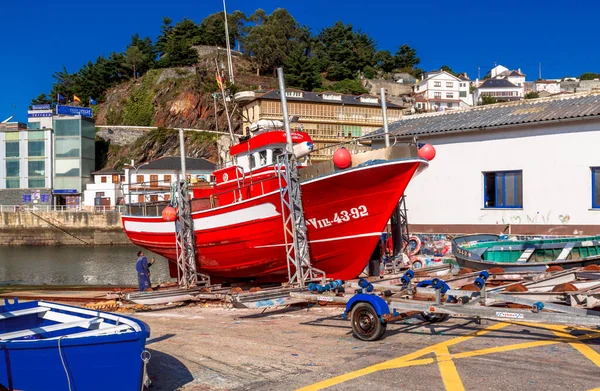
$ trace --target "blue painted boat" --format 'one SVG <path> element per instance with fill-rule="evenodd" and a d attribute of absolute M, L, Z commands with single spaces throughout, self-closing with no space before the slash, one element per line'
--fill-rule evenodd
<path fill-rule="evenodd" d="M 12 304 L 6 300 L 0 308 L 0 389 L 17 390 L 68 390 L 73 391 L 80 390 L 141 390 L 145 373 L 145 344 L 151 330 L 144 322 L 115 314 L 43 301 L 36 301 L 19 303 L 16 298 Z"/>

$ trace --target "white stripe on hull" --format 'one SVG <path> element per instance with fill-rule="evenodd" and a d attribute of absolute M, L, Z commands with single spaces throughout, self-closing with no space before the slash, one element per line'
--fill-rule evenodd
<path fill-rule="evenodd" d="M 367 233 L 355 235 L 339 237 L 329 238 L 309 241 L 309 243 L 317 243 L 335 241 L 343 240 L 352 239 L 363 237 L 374 236 L 380 236 L 383 234 L 380 232 L 378 233 L 376 232 L 372 233 Z M 261 248 L 278 247 L 282 247 L 286 245 L 284 244 L 273 244 L 275 245 L 256 246 L 253 248 Z"/>
<path fill-rule="evenodd" d="M 257 205 L 239 210 L 206 217 L 202 217 L 194 219 L 194 230 L 199 231 L 226 227 L 257 220 L 280 216 L 273 204 L 269 203 Z M 127 232 L 135 232 L 154 233 L 175 234 L 175 222 L 162 222 L 130 221 L 124 221 L 124 227 Z"/>

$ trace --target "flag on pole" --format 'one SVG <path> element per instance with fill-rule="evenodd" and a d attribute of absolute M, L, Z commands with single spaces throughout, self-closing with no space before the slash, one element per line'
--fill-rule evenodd
<path fill-rule="evenodd" d="M 224 88 L 224 78 L 219 75 L 218 70 L 216 73 L 216 80 L 220 90 L 223 90 Z"/>
<path fill-rule="evenodd" d="M 61 100 L 65 100 L 65 99 L 59 92 L 57 98 L 57 99 L 60 103 Z"/>
<path fill-rule="evenodd" d="M 92 98 L 90 98 L 89 101 L 90 105 L 97 105 L 97 102 Z"/>
<path fill-rule="evenodd" d="M 80 98 L 75 95 L 73 95 L 73 99 L 75 102 L 79 102 L 81 101 Z"/>

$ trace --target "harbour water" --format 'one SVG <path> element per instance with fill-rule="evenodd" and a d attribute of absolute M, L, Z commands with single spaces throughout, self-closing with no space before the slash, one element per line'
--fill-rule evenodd
<path fill-rule="evenodd" d="M 149 260 L 154 256 L 156 260 L 154 264 L 150 269 L 152 283 L 171 281 L 166 259 L 150 252 L 134 246 L 105 246 L 87 247 L 71 246 L 41 247 L 0 247 L 0 285 L 7 285 L 22 284 L 31 285 L 137 285 L 137 278 L 135 268 L 137 250 L 143 250 Z"/>

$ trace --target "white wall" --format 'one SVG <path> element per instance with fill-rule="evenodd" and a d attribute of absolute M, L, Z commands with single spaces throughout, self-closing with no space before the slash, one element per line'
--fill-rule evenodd
<path fill-rule="evenodd" d="M 552 94 L 560 93 L 561 92 L 560 83 L 537 83 L 536 81 L 535 86 L 535 91 L 539 92 L 546 91 Z"/>
<path fill-rule="evenodd" d="M 600 210 L 591 210 L 591 176 L 590 167 L 600 166 L 600 120 L 566 122 L 554 125 L 549 124 L 499 130 L 492 132 L 474 132 L 427 138 L 421 137 L 419 141 L 434 144 L 437 154 L 428 169 L 410 183 L 406 191 L 409 220 L 411 224 L 561 224 L 600 224 Z M 523 170 L 523 209 L 483 209 L 483 171 Z"/>

